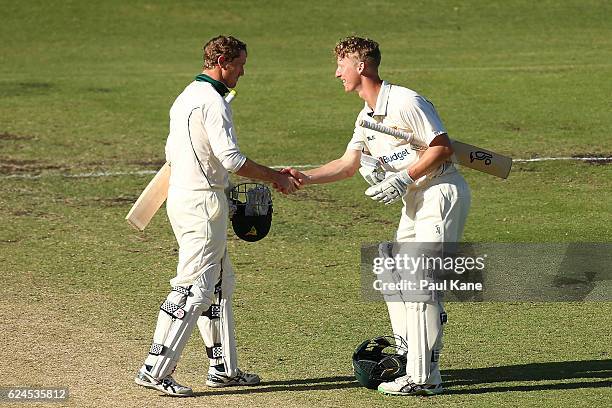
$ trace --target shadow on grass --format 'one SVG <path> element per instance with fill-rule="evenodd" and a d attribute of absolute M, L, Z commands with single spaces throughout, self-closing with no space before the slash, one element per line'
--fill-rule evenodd
<path fill-rule="evenodd" d="M 561 362 L 537 363 L 521 365 L 468 369 L 445 370 L 442 372 L 445 388 L 445 394 L 480 394 L 494 392 L 555 390 L 612 387 L 612 360 L 596 360 Z M 265 393 L 270 392 L 303 391 L 332 390 L 360 387 L 353 376 L 338 376 L 317 378 L 262 382 L 259 386 L 197 392 L 196 396 L 212 395 Z M 558 381 L 551 383 L 539 384 L 503 385 L 496 386 L 491 383 L 524 382 L 540 382 L 543 381 Z M 592 381 L 566 382 L 570 380 L 578 380 L 588 378 Z M 464 386 L 471 386 L 465 389 L 456 389 Z"/>
<path fill-rule="evenodd" d="M 479 394 L 493 392 L 553 390 L 612 387 L 612 360 L 606 360 L 594 360 L 559 362 L 537 363 L 521 365 L 468 369 L 446 370 L 442 372 L 443 379 L 446 389 L 444 394 Z M 520 382 L 539 382 L 542 381 L 562 381 L 553 383 L 537 384 L 505 385 L 496 386 L 491 383 Z M 466 389 L 453 389 L 459 386 L 470 386 L 480 384 L 487 384 L 486 386 Z M 567 380 L 579 380 L 588 379 L 592 381 L 567 382 Z"/>
<path fill-rule="evenodd" d="M 195 393 L 196 396 L 211 395 L 221 395 L 230 394 L 234 395 L 241 394 L 264 393 L 271 392 L 298 391 L 331 390 L 361 387 L 356 381 L 353 375 L 349 376 L 342 376 L 304 379 L 300 379 L 281 381 L 263 381 L 259 386 L 238 389 L 233 388 L 216 391 L 200 392 Z"/>

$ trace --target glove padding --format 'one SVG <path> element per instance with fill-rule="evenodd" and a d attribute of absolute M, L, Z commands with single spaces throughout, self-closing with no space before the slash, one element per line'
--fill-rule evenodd
<path fill-rule="evenodd" d="M 361 166 L 359 169 L 359 171 L 362 176 L 371 187 L 379 183 L 385 179 L 385 170 L 382 168 L 378 159 L 362 151 L 360 158 L 360 162 Z"/>
<path fill-rule="evenodd" d="M 376 201 L 382 202 L 385 204 L 390 204 L 396 201 L 405 194 L 410 184 L 414 183 L 414 180 L 408 175 L 408 171 L 406 169 L 399 172 L 391 174 L 381 182 L 373 186 L 368 188 L 365 192 L 366 195 Z"/>
<path fill-rule="evenodd" d="M 385 172 L 378 168 L 368 167 L 363 166 L 359 168 L 359 171 L 362 176 L 371 187 L 379 183 L 385 179 Z"/>

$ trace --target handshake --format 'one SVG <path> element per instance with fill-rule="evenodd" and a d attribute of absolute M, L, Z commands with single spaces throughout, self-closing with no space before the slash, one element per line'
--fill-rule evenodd
<path fill-rule="evenodd" d="M 307 176 L 297 170 L 290 168 L 284 168 L 276 173 L 272 184 L 275 189 L 279 192 L 285 194 L 290 194 L 302 188 L 306 184 Z"/>
<path fill-rule="evenodd" d="M 364 166 L 359 170 L 362 175 L 371 186 L 365 191 L 365 195 L 376 201 L 386 204 L 390 204 L 403 197 L 409 187 L 414 181 L 410 176 L 407 169 L 394 173 L 384 173 L 376 172 L 373 167 Z M 273 187 L 278 191 L 284 194 L 291 194 L 310 182 L 309 177 L 303 173 L 295 169 L 289 167 L 283 169 L 276 173 Z"/>

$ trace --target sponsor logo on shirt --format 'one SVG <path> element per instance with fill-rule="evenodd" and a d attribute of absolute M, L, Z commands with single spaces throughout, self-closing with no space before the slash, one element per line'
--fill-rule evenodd
<path fill-rule="evenodd" d="M 379 157 L 380 162 L 384 164 L 387 164 L 397 160 L 403 160 L 410 155 L 410 152 L 408 148 L 405 148 L 405 149 L 394 153 L 388 156 L 386 155 Z"/>

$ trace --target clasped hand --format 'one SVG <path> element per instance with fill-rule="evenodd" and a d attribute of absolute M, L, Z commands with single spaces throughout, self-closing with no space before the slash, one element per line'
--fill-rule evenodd
<path fill-rule="evenodd" d="M 297 176 L 298 174 L 303 176 L 303 174 L 293 169 L 289 168 L 285 168 L 278 172 L 274 182 L 273 183 L 273 187 L 279 192 L 285 194 L 289 194 L 293 193 L 298 190 L 302 187 L 303 183 Z"/>

